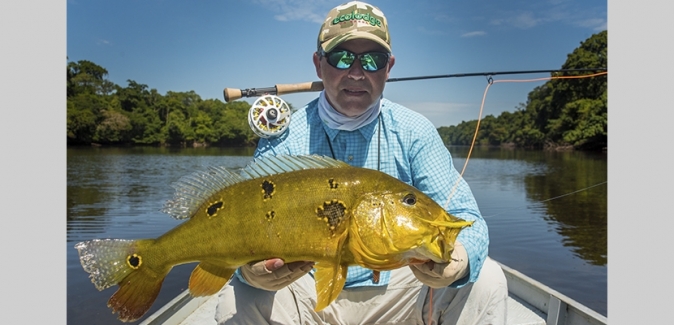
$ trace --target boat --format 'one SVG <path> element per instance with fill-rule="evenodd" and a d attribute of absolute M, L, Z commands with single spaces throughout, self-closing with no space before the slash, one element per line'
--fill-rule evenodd
<path fill-rule="evenodd" d="M 507 320 L 506 325 L 607 325 L 607 317 L 606 317 L 563 294 L 497 261 L 502 268 L 507 279 L 509 295 L 507 302 Z M 217 302 L 217 295 L 202 297 L 192 297 L 187 289 L 140 323 L 140 325 L 210 325 L 215 324 L 214 313 Z"/>

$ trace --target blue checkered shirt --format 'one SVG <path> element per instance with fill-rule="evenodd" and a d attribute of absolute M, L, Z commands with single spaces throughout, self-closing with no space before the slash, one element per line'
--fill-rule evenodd
<path fill-rule="evenodd" d="M 488 230 L 469 187 L 462 178 L 447 207 L 447 199 L 460 176 L 453 165 L 451 156 L 432 123 L 421 114 L 383 98 L 380 118 L 355 131 L 347 131 L 331 129 L 320 120 L 317 110 L 317 99 L 292 114 L 290 123 L 286 132 L 277 138 L 260 139 L 254 158 L 272 155 L 300 155 L 315 154 L 333 157 L 354 166 L 380 170 L 417 188 L 445 207 L 448 212 L 462 219 L 475 221 L 472 226 L 461 231 L 458 238 L 468 252 L 470 276 L 453 283 L 452 287 L 461 287 L 467 283 L 476 281 L 483 263 L 488 253 Z M 372 271 L 358 266 L 351 266 L 348 270 L 345 288 L 364 286 L 385 286 L 390 280 L 390 271 L 381 272 L 379 281 L 375 284 Z"/>

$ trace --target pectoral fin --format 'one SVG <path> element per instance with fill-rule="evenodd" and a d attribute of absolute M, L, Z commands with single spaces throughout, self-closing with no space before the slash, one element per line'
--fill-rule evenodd
<path fill-rule="evenodd" d="M 315 311 L 320 311 L 326 307 L 337 298 L 337 297 L 342 290 L 345 283 L 348 266 L 339 264 L 327 265 L 320 265 L 324 263 L 317 263 L 315 266 L 316 270 L 315 277 L 316 282 L 317 302 L 315 309 Z"/>
<path fill-rule="evenodd" d="M 235 271 L 236 270 L 222 266 L 201 262 L 193 271 L 189 280 L 189 288 L 191 295 L 196 297 L 212 295 L 218 292 L 229 280 Z"/>
<path fill-rule="evenodd" d="M 339 294 L 343 289 L 346 279 L 349 258 L 343 258 L 348 254 L 348 250 L 345 249 L 345 244 L 348 237 L 348 232 L 345 232 L 338 237 L 337 252 L 347 252 L 342 254 L 337 254 L 337 260 L 333 263 L 318 262 L 315 266 L 316 271 L 314 276 L 316 282 L 317 304 L 314 311 L 321 311 L 337 298 Z"/>

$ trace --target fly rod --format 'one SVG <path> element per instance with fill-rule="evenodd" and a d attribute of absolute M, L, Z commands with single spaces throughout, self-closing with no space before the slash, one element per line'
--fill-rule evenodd
<path fill-rule="evenodd" d="M 322 81 L 309 82 L 293 84 L 278 84 L 272 87 L 240 89 L 232 88 L 226 88 L 223 90 L 225 102 L 229 102 L 244 97 L 256 97 L 264 95 L 279 95 L 302 92 L 311 92 L 320 91 L 324 89 Z M 511 71 L 491 72 L 465 73 L 438 75 L 423 76 L 396 78 L 388 78 L 387 82 L 407 81 L 416 80 L 444 78 L 469 77 L 476 76 L 485 76 L 490 77 L 496 75 L 531 74 L 540 73 L 547 73 L 560 72 L 558 73 L 573 72 L 606 71 L 608 68 L 593 68 L 591 69 L 568 69 L 546 70 Z"/>

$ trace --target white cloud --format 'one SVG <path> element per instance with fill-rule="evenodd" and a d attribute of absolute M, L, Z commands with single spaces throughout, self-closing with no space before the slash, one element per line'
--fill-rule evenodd
<path fill-rule="evenodd" d="M 523 29 L 529 29 L 547 23 L 563 23 L 592 29 L 597 31 L 606 29 L 606 18 L 596 18 L 606 14 L 606 12 L 595 8 L 575 5 L 569 1 L 565 0 L 549 0 L 547 6 L 542 3 L 537 3 L 530 8 L 532 10 L 508 12 L 503 12 L 500 17 L 495 18 L 491 20 L 491 25 L 502 26 L 508 26 Z"/>
<path fill-rule="evenodd" d="M 596 31 L 601 31 L 607 29 L 607 23 L 605 19 L 599 18 L 590 18 L 592 19 L 587 19 L 580 21 L 575 22 L 578 26 L 591 28 Z"/>
<path fill-rule="evenodd" d="M 482 36 L 486 35 L 486 32 L 482 31 L 472 31 L 474 32 L 470 32 L 462 34 L 461 37 L 471 37 Z"/>
<path fill-rule="evenodd" d="M 522 29 L 527 29 L 535 26 L 539 24 L 544 19 L 540 18 L 535 18 L 533 12 L 523 12 L 514 16 L 506 18 L 495 19 L 490 22 L 494 25 L 508 25 L 516 27 Z"/>

